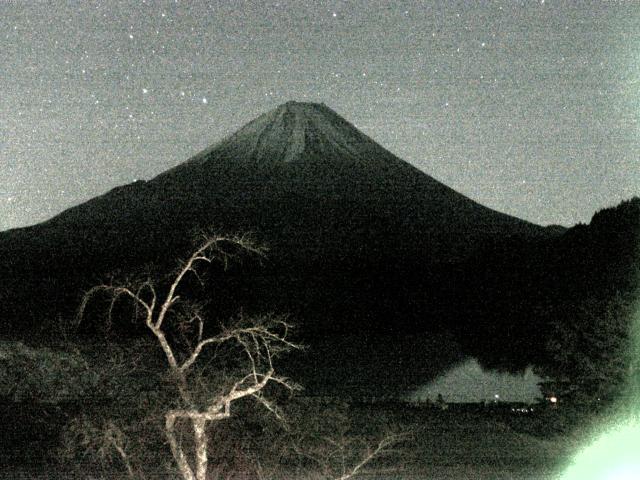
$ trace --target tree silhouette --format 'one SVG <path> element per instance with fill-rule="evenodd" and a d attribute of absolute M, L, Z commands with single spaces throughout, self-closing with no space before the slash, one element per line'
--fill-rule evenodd
<path fill-rule="evenodd" d="M 165 294 L 150 278 L 136 285 L 98 285 L 87 292 L 80 307 L 79 316 L 81 320 L 89 302 L 99 292 L 107 293 L 111 298 L 109 313 L 110 318 L 119 299 L 126 299 L 134 305 L 137 318 L 142 320 L 159 345 L 164 355 L 170 376 L 176 388 L 177 396 L 174 402 L 167 404 L 164 414 L 164 430 L 174 459 L 184 480 L 206 480 L 208 461 L 207 430 L 211 422 L 216 422 L 231 416 L 233 403 L 245 398 L 253 398 L 278 417 L 278 408 L 263 394 L 268 384 L 275 383 L 293 391 L 297 386 L 288 379 L 276 374 L 273 361 L 276 356 L 299 346 L 289 340 L 290 325 L 284 317 L 272 315 L 246 318 L 242 316 L 229 325 L 221 325 L 216 334 L 207 336 L 205 332 L 210 330 L 200 305 L 181 299 L 180 290 L 187 277 L 191 275 L 202 281 L 202 266 L 217 261 L 226 264 L 234 254 L 233 249 L 262 254 L 262 250 L 243 237 L 205 236 L 199 246 L 176 271 Z M 227 344 L 233 344 L 244 358 L 244 373 L 229 385 L 216 390 L 198 388 L 207 369 L 196 369 L 196 365 L 207 349 L 218 349 Z M 195 450 L 192 463 L 176 432 L 177 423 L 190 422 Z M 192 332 L 193 336 L 185 342 L 172 340 L 171 331 Z M 126 458 L 120 442 L 111 442 L 125 460 Z M 111 424 L 109 439 L 117 439 L 116 430 Z"/>

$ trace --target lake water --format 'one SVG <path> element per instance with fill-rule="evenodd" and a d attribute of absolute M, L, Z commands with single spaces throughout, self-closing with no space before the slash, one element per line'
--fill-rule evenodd
<path fill-rule="evenodd" d="M 522 374 L 513 374 L 483 370 L 479 363 L 473 358 L 456 366 L 435 379 L 434 381 L 415 390 L 408 395 L 407 399 L 411 401 L 426 401 L 427 398 L 434 402 L 441 393 L 445 402 L 461 402 L 500 401 L 533 403 L 542 396 L 538 383 L 543 380 L 529 368 Z"/>

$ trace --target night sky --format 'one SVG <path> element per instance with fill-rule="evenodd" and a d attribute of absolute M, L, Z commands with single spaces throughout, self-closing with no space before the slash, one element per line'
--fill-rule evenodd
<path fill-rule="evenodd" d="M 33 224 L 121 184 L 155 176 L 229 134 L 258 115 L 288 100 L 323 102 L 395 154 L 458 191 L 487 206 L 540 224 L 588 222 L 594 211 L 640 193 L 640 1 L 557 2 L 552 0 L 520 2 L 284 1 L 261 2 L 133 1 L 76 2 L 24 0 L 0 2 L 0 230 Z"/>

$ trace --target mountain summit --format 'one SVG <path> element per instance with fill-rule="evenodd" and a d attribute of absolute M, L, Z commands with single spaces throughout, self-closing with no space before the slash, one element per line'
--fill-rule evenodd
<path fill-rule="evenodd" d="M 149 182 L 145 189 L 154 189 L 156 197 L 170 202 L 162 211 L 182 210 L 181 218 L 199 216 L 196 222 L 213 223 L 224 228 L 243 229 L 264 233 L 271 246 L 281 245 L 286 237 L 286 248 L 296 248 L 296 239 L 306 238 L 305 246 L 325 253 L 329 245 L 348 250 L 357 243 L 359 249 L 388 250 L 390 242 L 397 245 L 398 236 L 411 243 L 402 247 L 441 262 L 463 258 L 487 240 L 492 243 L 514 235 L 528 237 L 548 234 L 543 228 L 484 207 L 436 180 L 392 154 L 324 104 L 287 102 L 253 120 L 230 136 Z M 198 205 L 207 205 L 206 214 L 198 215 L 193 208 Z M 186 195 L 196 200 L 179 207 Z"/>
<path fill-rule="evenodd" d="M 464 258 L 485 242 L 494 243 L 508 237 L 547 235 L 545 229 L 480 205 L 413 167 L 382 147 L 324 104 L 287 102 L 253 120 L 227 138 L 147 182 L 141 181 L 118 188 L 62 213 L 45 223 L 48 235 L 85 250 L 88 245 L 99 245 L 108 239 L 136 258 L 140 244 L 151 250 L 159 243 L 168 247 L 174 243 L 169 237 L 181 237 L 193 229 L 211 226 L 224 231 L 253 231 L 278 253 L 289 255 L 301 250 L 325 258 L 336 251 L 415 255 L 440 263 Z M 9 236 L 30 236 L 42 227 L 36 226 Z"/>
<path fill-rule="evenodd" d="M 258 164 L 276 164 L 298 162 L 314 154 L 339 158 L 344 161 L 351 160 L 365 161 L 382 157 L 389 157 L 389 153 L 324 104 L 295 102 L 289 101 L 251 121 L 228 138 L 192 158 L 186 165 L 197 163 L 205 163 L 213 157 L 226 158 Z"/>
<path fill-rule="evenodd" d="M 37 249 L 59 249 L 61 244 L 75 250 L 72 256 L 94 256 L 93 252 L 117 250 L 132 260 L 146 261 L 166 254 L 156 250 L 176 248 L 192 230 L 212 227 L 225 232 L 253 231 L 260 241 L 268 244 L 276 258 L 301 255 L 306 258 L 359 257 L 372 258 L 381 254 L 409 258 L 417 257 L 438 263 L 456 261 L 467 257 L 478 248 L 512 237 L 534 237 L 550 235 L 547 229 L 484 207 L 436 180 L 392 154 L 324 104 L 287 102 L 253 120 L 233 134 L 181 164 L 148 181 L 140 181 L 120 187 L 64 212 L 40 225 L 0 235 L 0 245 L 38 243 Z"/>

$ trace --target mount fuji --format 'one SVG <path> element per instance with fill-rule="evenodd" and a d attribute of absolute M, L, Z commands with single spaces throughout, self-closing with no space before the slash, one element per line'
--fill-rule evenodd
<path fill-rule="evenodd" d="M 362 250 L 377 254 L 394 254 L 400 250 L 439 262 L 462 260 L 484 243 L 501 241 L 512 236 L 529 237 L 544 236 L 550 232 L 546 229 L 487 208 L 458 193 L 390 153 L 323 104 L 288 102 L 252 121 L 232 135 L 172 169 L 147 182 L 141 181 L 115 189 L 108 193 L 64 212 L 44 224 L 48 230 L 65 231 L 64 235 L 81 236 L 100 241 L 96 236 L 112 235 L 115 242 L 127 241 L 129 251 L 134 236 L 149 242 L 157 235 L 181 234 L 191 228 L 211 225 L 223 231 L 253 231 L 276 252 L 304 249 L 307 254 L 324 257 L 339 250 L 351 254 Z"/>
<path fill-rule="evenodd" d="M 559 229 L 538 226 L 480 205 L 395 156 L 324 104 L 288 102 L 258 117 L 227 138 L 152 179 L 118 187 L 35 226 L 0 233 L 1 316 L 8 331 L 30 331 L 56 317 L 68 318 L 77 306 L 83 292 L 112 272 L 134 272 L 150 263 L 165 273 L 189 249 L 193 231 L 211 228 L 220 233 L 252 233 L 257 242 L 269 248 L 267 264 L 243 266 L 245 273 L 231 272 L 229 282 L 217 285 L 216 296 L 231 299 L 221 313 L 233 313 L 235 308 L 289 312 L 301 321 L 310 343 L 339 335 L 359 337 L 361 349 L 350 346 L 355 364 L 379 347 L 372 346 L 377 335 L 404 337 L 426 331 L 446 333 L 448 325 L 461 315 L 454 297 L 469 262 L 486 252 L 499 252 L 515 243 L 544 241 L 562 234 Z M 454 348 L 437 356 L 443 363 L 461 358 Z M 399 362 L 403 352 L 390 348 L 386 362 Z M 330 342 L 324 351 L 340 348 Z"/>

